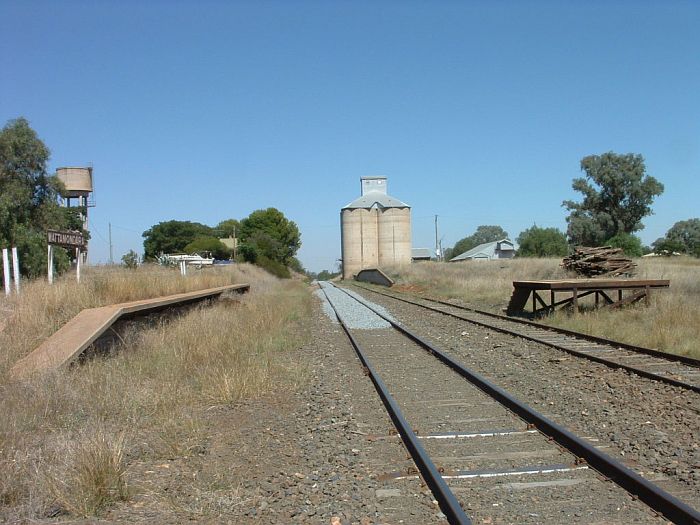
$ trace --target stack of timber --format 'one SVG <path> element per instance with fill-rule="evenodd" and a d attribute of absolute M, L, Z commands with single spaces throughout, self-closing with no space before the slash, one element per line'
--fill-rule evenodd
<path fill-rule="evenodd" d="M 610 246 L 605 246 L 601 247 L 577 247 L 572 255 L 565 257 L 562 262 L 562 265 L 565 269 L 587 277 L 600 277 L 604 276 L 611 277 L 627 275 L 628 276 L 633 274 L 637 265 L 630 259 L 623 256 L 623 250 L 620 248 L 614 248 Z"/>

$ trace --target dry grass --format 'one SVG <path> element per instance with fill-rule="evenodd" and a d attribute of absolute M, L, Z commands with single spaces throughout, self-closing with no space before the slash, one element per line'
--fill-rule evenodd
<path fill-rule="evenodd" d="M 104 508 L 127 497 L 128 466 L 133 462 L 153 458 L 188 456 L 206 449 L 207 434 L 202 430 L 201 420 L 204 409 L 291 388 L 306 377 L 288 354 L 306 337 L 300 326 L 310 312 L 310 295 L 301 283 L 279 280 L 254 267 L 242 266 L 180 278 L 173 270 L 149 269 L 133 273 L 118 270 L 113 273 L 103 270 L 89 273 L 81 287 L 67 279 L 51 289 L 43 283 L 30 283 L 12 309 L 21 313 L 0 335 L 1 357 L 0 396 L 3 401 L 0 424 L 0 521 L 31 520 L 62 512 L 83 516 L 99 514 Z M 126 333 L 122 344 L 109 358 L 97 357 L 71 369 L 58 371 L 23 382 L 11 382 L 5 373 L 14 360 L 28 353 L 44 337 L 61 324 L 81 308 L 232 283 L 251 282 L 251 293 L 236 301 L 221 301 L 211 306 L 196 307 L 170 322 Z"/>
<path fill-rule="evenodd" d="M 83 273 L 80 287 L 76 283 L 73 275 L 63 275 L 52 287 L 40 280 L 23 283 L 21 296 L 0 299 L 0 310 L 5 314 L 7 326 L 0 334 L 0 374 L 4 375 L 7 369 L 20 357 L 25 355 L 83 309 L 225 285 L 247 281 L 247 274 L 258 269 L 246 265 L 222 268 L 212 268 L 197 272 L 191 271 L 187 277 L 183 277 L 175 270 L 152 265 L 146 265 L 135 270 L 101 267 L 88 268 Z"/>
<path fill-rule="evenodd" d="M 90 431 L 85 438 L 67 443 L 62 447 L 63 461 L 56 467 L 47 469 L 44 474 L 48 488 L 55 501 L 56 508 L 78 516 L 90 517 L 115 501 L 124 501 L 128 499 L 128 493 L 126 479 L 126 464 L 123 456 L 124 434 L 114 437 L 104 431 Z"/>
<path fill-rule="evenodd" d="M 512 291 L 512 281 L 526 279 L 544 279 L 565 278 L 565 273 L 559 266 L 560 259 L 540 259 L 524 258 L 519 259 L 485 262 L 445 263 L 431 263 L 427 262 L 392 268 L 389 268 L 388 273 L 400 285 L 412 285 L 427 290 L 432 294 L 442 297 L 459 299 L 475 305 L 488 306 L 497 309 L 505 307 Z"/>
<path fill-rule="evenodd" d="M 617 310 L 591 310 L 575 317 L 561 311 L 543 321 L 549 324 L 665 351 L 700 358 L 697 342 L 700 338 L 700 259 L 685 258 L 647 258 L 638 260 L 638 278 L 671 279 L 671 290 L 653 292 L 649 309 L 641 304 Z M 456 298 L 474 306 L 499 312 L 506 306 L 510 298 L 513 280 L 559 279 L 569 277 L 559 266 L 560 259 L 516 259 L 502 261 L 455 263 L 424 263 L 388 269 L 399 286 L 413 287 L 444 298 Z"/>

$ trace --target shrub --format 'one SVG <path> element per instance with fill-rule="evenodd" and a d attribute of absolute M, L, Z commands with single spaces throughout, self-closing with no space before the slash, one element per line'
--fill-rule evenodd
<path fill-rule="evenodd" d="M 622 248 L 625 254 L 630 257 L 641 257 L 643 254 L 643 247 L 640 239 L 635 235 L 628 233 L 618 233 L 618 234 L 607 240 L 605 244 L 617 248 Z"/>
<path fill-rule="evenodd" d="M 555 228 L 542 228 L 533 226 L 519 234 L 517 239 L 519 246 L 517 254 L 522 257 L 562 257 L 567 255 L 568 251 L 568 245 L 566 237 L 562 232 Z"/>
<path fill-rule="evenodd" d="M 121 258 L 123 264 L 126 268 L 133 269 L 137 269 L 139 261 L 138 255 L 134 250 L 130 250 L 125 254 Z"/>
<path fill-rule="evenodd" d="M 255 263 L 257 265 L 264 269 L 270 273 L 280 278 L 290 278 L 291 276 L 289 269 L 281 263 L 277 261 L 273 260 L 259 254 Z"/>

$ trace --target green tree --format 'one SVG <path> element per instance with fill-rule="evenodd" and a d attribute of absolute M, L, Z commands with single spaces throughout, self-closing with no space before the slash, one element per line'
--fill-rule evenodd
<path fill-rule="evenodd" d="M 262 256 L 288 266 L 301 245 L 301 236 L 296 224 L 285 217 L 282 212 L 274 208 L 268 208 L 264 210 L 256 210 L 240 222 L 240 238 L 242 243 L 241 252 L 245 259 L 255 261 L 257 257 Z"/>
<path fill-rule="evenodd" d="M 625 255 L 629 257 L 640 257 L 644 254 L 644 250 L 640 238 L 634 235 L 629 233 L 619 233 L 608 240 L 603 244 L 623 249 Z"/>
<path fill-rule="evenodd" d="M 564 201 L 562 205 L 569 210 L 567 234 L 571 243 L 577 245 L 598 246 L 619 233 L 632 233 L 643 228 L 641 220 L 652 213 L 651 205 L 655 197 L 663 192 L 664 186 L 652 176 L 647 175 L 643 157 L 637 154 L 619 154 L 610 152 L 600 155 L 586 156 L 581 162 L 581 168 L 585 173 L 585 177 L 573 179 L 572 188 L 583 194 L 583 202 Z"/>
<path fill-rule="evenodd" d="M 700 257 L 700 218 L 693 218 L 686 220 L 676 222 L 667 232 L 664 238 L 657 240 L 654 244 L 655 251 L 659 254 L 659 251 L 667 251 L 690 254 L 696 257 Z M 657 246 L 664 244 L 662 250 L 656 250 Z M 669 251 L 669 247 L 674 248 Z"/>
<path fill-rule="evenodd" d="M 47 266 L 46 229 L 71 229 L 82 230 L 82 224 L 75 220 L 74 210 L 60 207 L 57 200 L 63 187 L 58 178 L 47 174 L 47 167 L 50 151 L 23 117 L 8 122 L 0 132 L 0 247 L 16 246 L 20 259 L 20 268 L 22 275 L 32 277 L 44 274 Z M 69 267 L 70 260 L 65 250 L 57 248 L 55 252 L 55 270 L 60 273 Z"/>
<path fill-rule="evenodd" d="M 227 219 L 220 222 L 214 228 L 215 234 L 221 238 L 236 237 L 240 231 L 240 222 L 235 219 Z"/>
<path fill-rule="evenodd" d="M 171 220 L 172 221 L 161 222 L 142 233 L 144 240 L 144 259 L 153 259 L 162 253 L 180 253 L 185 251 L 186 246 L 198 237 L 214 237 L 214 233 L 213 229 L 206 225 L 194 222 Z"/>
<path fill-rule="evenodd" d="M 517 239 L 519 247 L 517 252 L 518 256 L 525 257 L 562 257 L 568 254 L 569 248 L 565 234 L 556 228 L 542 228 L 534 226 L 520 233 Z"/>
<path fill-rule="evenodd" d="M 670 256 L 674 254 L 678 254 L 683 253 L 685 247 L 681 241 L 665 238 L 661 238 L 653 243 L 654 253 L 661 255 Z"/>
<path fill-rule="evenodd" d="M 508 233 L 502 227 L 495 225 L 480 225 L 473 234 L 458 241 L 445 257 L 446 260 L 459 255 L 481 244 L 500 240 L 508 238 Z"/>
<path fill-rule="evenodd" d="M 185 246 L 184 251 L 189 254 L 196 253 L 204 256 L 205 253 L 211 253 L 212 256 L 217 259 L 228 259 L 230 254 L 227 247 L 215 237 L 205 236 L 198 236 L 191 242 Z"/>
<path fill-rule="evenodd" d="M 301 274 L 305 274 L 306 272 L 301 261 L 297 258 L 296 257 L 292 257 L 289 262 L 288 267 L 292 270 L 296 272 Z"/>
<path fill-rule="evenodd" d="M 316 279 L 320 281 L 325 281 L 330 280 L 338 276 L 340 272 L 334 272 L 326 270 L 323 270 L 316 275 Z"/>

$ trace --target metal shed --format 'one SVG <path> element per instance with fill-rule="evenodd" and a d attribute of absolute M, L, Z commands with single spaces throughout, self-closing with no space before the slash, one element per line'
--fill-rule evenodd
<path fill-rule="evenodd" d="M 513 242 L 508 239 L 499 240 L 481 244 L 451 259 L 450 262 L 456 262 L 468 260 L 484 260 L 507 259 L 513 258 L 515 253 L 515 247 Z"/>
<path fill-rule="evenodd" d="M 411 252 L 411 257 L 413 262 L 424 261 L 429 261 L 437 258 L 436 257 L 435 252 L 429 248 L 413 248 Z"/>

